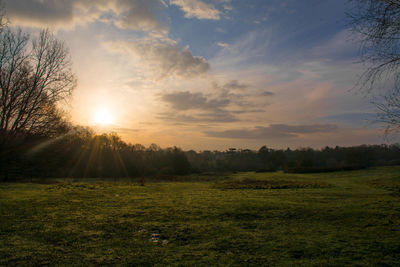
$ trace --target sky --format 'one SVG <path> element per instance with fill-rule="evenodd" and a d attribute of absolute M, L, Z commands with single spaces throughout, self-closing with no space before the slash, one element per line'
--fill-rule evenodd
<path fill-rule="evenodd" d="M 359 62 L 357 37 L 349 31 L 346 13 L 352 8 L 348 0 L 113 0 L 3 0 L 12 27 L 20 27 L 34 35 L 41 29 L 48 28 L 69 48 L 78 84 L 66 108 L 72 121 L 77 124 L 93 126 L 98 132 L 107 131 L 117 132 L 127 143 L 148 145 L 154 142 L 162 147 L 178 146 L 186 150 L 224 150 L 231 147 L 257 149 L 264 145 L 272 148 L 342 146 L 385 143 L 381 127 L 373 122 L 376 111 L 369 97 L 354 88 L 359 76 L 366 67 Z"/>

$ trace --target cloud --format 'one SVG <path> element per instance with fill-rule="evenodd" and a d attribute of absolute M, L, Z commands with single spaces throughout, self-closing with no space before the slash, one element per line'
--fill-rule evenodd
<path fill-rule="evenodd" d="M 241 108 L 242 109 L 234 112 L 238 114 L 253 113 L 257 113 L 265 110 L 263 108 L 271 103 L 265 103 L 264 96 L 269 97 L 275 96 L 275 93 L 262 89 L 263 84 L 255 87 L 246 83 L 239 82 L 238 80 L 230 80 L 230 81 L 220 85 L 217 83 L 213 83 L 213 89 L 218 90 L 220 97 L 224 97 L 230 99 L 231 103 Z"/>
<path fill-rule="evenodd" d="M 172 121 L 178 123 L 226 123 L 242 121 L 246 121 L 255 114 L 265 112 L 261 105 L 253 102 L 251 104 L 243 100 L 243 95 L 234 94 L 227 92 L 227 90 L 214 84 L 214 88 L 222 89 L 221 90 L 211 95 L 207 95 L 203 93 L 196 93 L 187 91 L 179 92 L 165 93 L 161 95 L 160 100 L 168 105 L 169 111 L 159 114 L 158 118 L 165 121 Z M 224 85 L 229 88 L 229 85 L 234 88 L 238 87 L 239 83 L 235 81 L 232 81 Z"/>
<path fill-rule="evenodd" d="M 207 96 L 202 93 L 194 93 L 187 91 L 183 92 L 176 92 L 163 94 L 160 99 L 169 105 L 172 110 L 165 113 L 159 114 L 158 118 L 166 121 L 170 121 L 182 123 L 225 123 L 238 121 L 234 111 L 226 110 L 231 103 L 231 100 L 225 97 L 213 97 Z"/>
<path fill-rule="evenodd" d="M 358 42 L 361 38 L 359 34 L 351 32 L 351 29 L 344 29 L 333 36 L 327 41 L 311 48 L 309 57 L 313 57 L 319 59 L 327 59 L 337 61 L 343 60 L 347 62 L 350 60 L 354 60 L 358 58 L 359 52 Z"/>
<path fill-rule="evenodd" d="M 149 7 L 144 4 L 140 1 L 134 1 L 136 2 L 129 1 L 127 5 L 127 11 L 122 13 L 120 16 L 121 18 L 115 22 L 116 26 L 122 29 L 126 29 L 146 31 L 165 32 L 167 30 L 162 26 L 161 26 L 154 16 Z"/>
<path fill-rule="evenodd" d="M 21 1 L 9 0 L 4 1 L 6 7 L 7 15 L 11 18 L 13 23 L 19 23 L 28 24 L 30 22 L 36 24 L 42 24 L 54 23 L 58 24 L 65 23 L 70 23 L 73 19 L 73 1 L 48 1 L 50 0 L 41 1 L 19 0 Z"/>
<path fill-rule="evenodd" d="M 239 83 L 237 80 L 232 80 L 222 85 L 223 90 L 224 89 L 229 90 L 243 90 L 248 88 L 250 87 L 246 84 Z"/>
<path fill-rule="evenodd" d="M 207 136 L 212 137 L 224 138 L 239 139 L 255 139 L 278 138 L 294 138 L 299 136 L 303 134 L 326 133 L 335 132 L 338 128 L 338 126 L 333 124 L 326 124 L 304 125 L 296 125 L 276 124 L 272 124 L 267 127 L 259 126 L 252 129 L 237 129 L 221 131 L 206 131 L 204 132 Z"/>
<path fill-rule="evenodd" d="M 219 42 L 215 43 L 219 46 L 224 48 L 229 47 L 229 44 L 221 42 Z"/>
<path fill-rule="evenodd" d="M 183 124 L 192 123 L 225 123 L 236 122 L 239 120 L 233 114 L 225 110 L 216 110 L 212 112 L 207 112 L 188 115 L 174 112 L 160 113 L 157 118 L 166 121 L 174 122 L 178 124 L 185 123 Z"/>
<path fill-rule="evenodd" d="M 131 132 L 136 133 L 141 131 L 144 129 L 137 129 L 133 128 L 121 127 L 116 126 L 111 128 L 112 132 L 125 133 L 133 133 Z"/>
<path fill-rule="evenodd" d="M 219 20 L 220 18 L 220 13 L 213 5 L 209 4 L 206 3 L 200 0 L 170 0 L 170 4 L 173 5 L 179 6 L 184 13 L 186 18 L 208 19 L 213 20 Z"/>
<path fill-rule="evenodd" d="M 184 78 L 192 78 L 206 73 L 211 67 L 203 57 L 193 56 L 189 49 L 178 45 L 178 44 L 171 40 L 162 40 L 154 38 L 144 38 L 140 40 L 108 42 L 104 43 L 105 47 L 114 52 L 123 53 L 121 54 L 128 53 L 136 59 L 140 59 L 142 63 L 146 65 L 156 73 L 161 74 L 161 78 L 172 75 Z"/>
<path fill-rule="evenodd" d="M 264 91 L 264 93 L 263 91 L 261 95 L 264 96 L 274 96 L 275 94 L 275 93 L 268 91 Z"/>
<path fill-rule="evenodd" d="M 227 99 L 209 99 L 201 93 L 193 93 L 187 91 L 183 92 L 176 92 L 168 94 L 164 94 L 161 98 L 163 101 L 169 103 L 173 109 L 180 110 L 200 109 L 201 110 L 216 110 L 227 106 L 231 102 Z"/>
<path fill-rule="evenodd" d="M 226 4 L 223 6 L 224 10 L 228 11 L 232 11 L 233 10 L 233 6 L 230 4 Z"/>
<path fill-rule="evenodd" d="M 357 125 L 364 126 L 368 123 L 369 123 L 370 127 L 372 123 L 376 123 L 377 118 L 377 114 L 376 113 L 366 112 L 354 112 L 350 113 L 344 113 L 326 116 L 319 118 L 324 120 L 338 122 L 348 124 L 353 126 Z"/>
<path fill-rule="evenodd" d="M 257 113 L 263 113 L 266 111 L 263 109 L 243 109 L 241 110 L 233 110 L 232 113 L 237 114 L 242 114 Z"/>
<path fill-rule="evenodd" d="M 150 8 L 157 6 L 164 7 L 163 2 L 159 0 L 149 0 L 145 1 L 135 0 L 71 0 L 67 1 L 63 0 L 39 0 L 35 1 L 29 0 L 4 0 L 7 14 L 10 18 L 13 24 L 32 27 L 42 27 L 73 28 L 77 25 L 84 25 L 93 21 L 111 22 L 121 29 L 127 29 L 143 31 L 166 32 L 166 29 L 157 21 Z"/>

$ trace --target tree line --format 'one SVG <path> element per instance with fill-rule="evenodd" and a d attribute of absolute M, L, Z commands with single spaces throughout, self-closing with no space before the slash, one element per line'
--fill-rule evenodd
<path fill-rule="evenodd" d="M 361 169 L 375 166 L 396 165 L 400 164 L 400 144 L 386 145 L 365 145 L 349 147 L 326 147 L 322 149 L 302 148 L 294 149 L 273 149 L 263 146 L 257 151 L 246 149 L 238 149 L 232 148 L 226 151 L 205 151 L 198 153 L 194 151 L 190 151 L 186 152 L 193 172 L 229 172 L 250 171 L 263 172 L 280 171 L 298 173 L 325 172 Z"/>
<path fill-rule="evenodd" d="M 239 149 L 231 148 L 225 151 L 185 151 L 176 147 L 167 148 L 163 149 L 154 144 L 147 147 L 139 144 L 129 144 L 125 142 L 115 133 L 97 135 L 89 128 L 75 126 L 62 135 L 55 137 L 37 134 L 31 134 L 25 138 L 24 142 L 5 153 L 1 153 L 0 176 L 2 181 L 36 178 L 62 178 L 66 177 L 81 178 L 94 178 L 115 179 L 125 177 L 148 177 L 160 179 L 174 175 L 185 175 L 197 173 L 214 173 L 248 171 L 265 172 L 270 171 L 301 172 L 322 172 L 360 169 L 374 166 L 393 165 L 400 164 L 400 145 L 366 145 L 351 147 L 328 147 L 318 150 L 308 148 L 277 150 L 263 146 L 259 150 Z"/>

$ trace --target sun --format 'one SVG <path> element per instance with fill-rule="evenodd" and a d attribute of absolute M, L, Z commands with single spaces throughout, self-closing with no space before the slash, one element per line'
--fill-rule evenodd
<path fill-rule="evenodd" d="M 109 125 L 113 123 L 113 117 L 109 110 L 105 108 L 100 108 L 102 109 L 98 109 L 94 114 L 93 121 L 95 124 L 106 126 L 104 125 Z"/>

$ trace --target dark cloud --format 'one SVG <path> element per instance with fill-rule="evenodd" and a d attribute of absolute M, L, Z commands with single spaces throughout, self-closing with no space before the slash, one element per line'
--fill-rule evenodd
<path fill-rule="evenodd" d="M 268 91 L 264 91 L 260 93 L 260 91 L 256 89 L 253 93 L 249 84 L 242 83 L 237 80 L 233 80 L 221 85 L 217 83 L 213 83 L 213 88 L 219 92 L 221 97 L 225 97 L 230 99 L 232 103 L 234 103 L 241 107 L 252 106 L 254 107 L 255 101 L 254 103 L 254 97 L 259 98 L 259 96 L 266 96 L 270 97 L 275 95 L 275 93 Z M 246 101 L 247 98 L 253 98 L 250 102 Z"/>
<path fill-rule="evenodd" d="M 266 111 L 260 107 L 260 105 L 243 100 L 243 95 L 228 93 L 224 89 L 221 94 L 210 96 L 200 93 L 194 93 L 187 91 L 181 92 L 165 93 L 161 95 L 160 100 L 168 104 L 170 109 L 174 111 L 167 114 L 160 114 L 159 119 L 171 121 L 179 121 L 184 123 L 211 122 L 209 123 L 218 122 L 225 123 L 238 121 L 242 120 L 238 116 L 255 113 L 262 113 Z"/>
<path fill-rule="evenodd" d="M 217 111 L 198 114 L 197 119 L 198 117 L 201 121 L 208 122 L 219 122 L 223 123 L 230 122 L 235 122 L 239 120 L 230 112 L 225 110 L 215 110 Z"/>
<path fill-rule="evenodd" d="M 227 83 L 222 86 L 224 89 L 233 90 L 243 90 L 249 88 L 249 86 L 248 85 L 239 83 L 237 80 L 233 80 Z"/>
<path fill-rule="evenodd" d="M 254 102 L 250 103 L 246 100 L 250 95 L 247 89 L 251 86 L 241 83 L 236 80 L 232 80 L 222 85 L 217 84 L 219 83 L 213 83 L 213 88 L 219 96 L 220 98 L 229 99 L 231 103 L 231 104 L 236 105 L 242 108 L 242 113 L 246 113 L 245 110 L 247 110 L 249 106 L 251 110 L 252 109 L 254 108 Z"/>
<path fill-rule="evenodd" d="M 264 91 L 262 94 L 262 96 L 274 96 L 275 94 L 275 93 L 268 91 Z"/>
<path fill-rule="evenodd" d="M 183 92 L 177 92 L 166 94 L 164 94 L 161 98 L 164 102 L 169 103 L 173 109 L 180 110 L 188 110 L 192 109 L 207 110 L 217 110 L 221 108 L 225 107 L 230 104 L 230 99 L 210 99 L 201 93 L 192 93 L 188 91 Z"/>
<path fill-rule="evenodd" d="M 144 1 L 136 0 L 4 0 L 8 16 L 9 16 L 14 24 L 27 26 L 72 28 L 77 24 L 84 24 L 98 20 L 105 22 L 113 22 L 118 28 L 145 31 L 166 32 L 165 28 L 157 20 L 153 14 L 151 8 L 157 6 L 163 7 L 163 3 L 159 0 L 148 0 Z M 109 19 L 104 20 L 105 14 Z"/>
<path fill-rule="evenodd" d="M 148 6 L 147 6 L 140 1 L 129 1 L 127 7 L 127 12 L 123 13 L 120 19 L 115 22 L 115 25 L 122 29 L 128 29 L 146 31 L 155 31 L 160 32 L 165 31 L 165 27 L 161 26 Z"/>
<path fill-rule="evenodd" d="M 276 124 L 272 124 L 267 127 L 259 126 L 252 129 L 240 129 L 220 131 L 208 131 L 204 132 L 207 136 L 212 137 L 224 138 L 241 139 L 255 139 L 278 138 L 293 138 L 297 137 L 302 134 L 325 133 L 329 133 L 337 130 L 338 129 L 337 125 L 331 124 L 300 125 L 296 125 Z"/>
<path fill-rule="evenodd" d="M 193 93 L 186 91 L 184 92 L 177 92 L 165 94 L 161 96 L 161 100 L 169 105 L 174 112 L 159 114 L 158 118 L 167 121 L 171 121 L 185 123 L 200 123 L 204 122 L 213 123 L 222 123 L 239 121 L 232 112 L 224 109 L 232 102 L 226 98 L 211 98 L 201 93 Z"/>
<path fill-rule="evenodd" d="M 213 85 L 214 89 L 225 90 L 223 91 L 228 91 L 228 92 L 232 90 L 243 90 L 249 88 L 250 86 L 246 84 L 240 83 L 240 82 L 236 80 L 232 80 L 222 85 L 217 84 L 219 83 L 214 83 Z"/>
<path fill-rule="evenodd" d="M 46 0 L 41 1 L 23 0 L 5 0 L 4 2 L 6 7 L 7 13 L 13 20 L 23 18 L 26 20 L 39 21 L 46 23 L 57 22 L 64 23 L 72 21 L 73 17 L 73 1 L 68 1 Z"/>
<path fill-rule="evenodd" d="M 262 113 L 266 111 L 263 109 L 243 109 L 241 110 L 233 110 L 232 113 L 237 114 L 241 114 L 256 113 Z"/>

